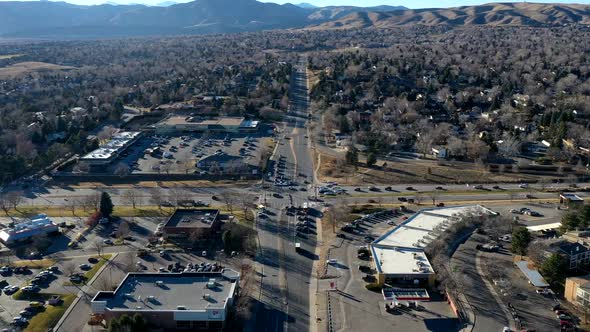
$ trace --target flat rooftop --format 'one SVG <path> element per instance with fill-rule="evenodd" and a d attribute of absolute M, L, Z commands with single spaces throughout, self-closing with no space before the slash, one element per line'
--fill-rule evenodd
<path fill-rule="evenodd" d="M 207 273 L 129 273 L 114 292 L 99 292 L 92 301 L 107 301 L 106 307 L 112 310 L 154 310 L 161 311 L 192 310 L 204 310 L 210 308 L 225 308 L 229 298 L 233 298 L 239 274 L 232 270 L 226 268 L 223 272 Z M 185 309 L 178 309 L 179 305 Z M 210 282 L 214 279 L 214 284 Z"/>
<path fill-rule="evenodd" d="M 130 142 L 141 134 L 141 132 L 121 132 L 116 134 L 105 144 L 99 148 L 90 152 L 82 157 L 80 159 L 109 159 L 113 154 L 126 147 Z"/>
<path fill-rule="evenodd" d="M 161 121 L 160 124 L 169 125 L 190 125 L 215 126 L 240 126 L 245 120 L 241 117 L 231 117 L 209 118 L 205 118 L 181 116 L 172 116 Z"/>
<path fill-rule="evenodd" d="M 407 248 L 396 248 L 388 247 L 372 246 L 372 253 L 378 269 L 380 273 L 393 274 L 402 274 L 407 275 L 411 274 L 420 275 L 425 275 L 434 273 L 431 265 L 425 254 L 421 249 Z"/>
<path fill-rule="evenodd" d="M 215 209 L 177 209 L 174 213 L 165 224 L 164 228 L 174 227 L 185 228 L 210 228 L 219 215 L 219 210 Z"/>
<path fill-rule="evenodd" d="M 472 215 L 470 216 L 495 215 L 493 211 L 478 205 L 465 206 L 424 209 L 419 211 L 403 223 L 393 228 L 378 238 L 371 244 L 371 248 L 375 265 L 379 273 L 398 275 L 426 275 L 434 273 L 432 266 L 424 253 L 424 248 L 443 231 L 452 224 L 461 220 L 463 216 Z"/>
<path fill-rule="evenodd" d="M 444 229 L 453 223 L 461 220 L 460 215 L 470 215 L 493 214 L 493 212 L 478 205 L 468 206 L 425 209 L 418 212 L 403 223 L 394 228 L 375 240 L 374 244 L 390 246 L 414 248 L 419 247 L 424 247 L 437 236 L 435 231 Z"/>

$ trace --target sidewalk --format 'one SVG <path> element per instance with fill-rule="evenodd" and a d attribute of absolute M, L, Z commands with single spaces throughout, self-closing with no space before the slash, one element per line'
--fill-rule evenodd
<path fill-rule="evenodd" d="M 107 262 L 102 266 L 88 283 L 82 287 L 78 293 L 76 298 L 64 313 L 58 322 L 52 330 L 55 331 L 59 331 L 65 321 L 76 306 L 83 297 L 85 295 L 91 290 L 91 286 L 95 281 L 102 273 L 106 267 L 110 265 L 113 260 L 118 256 L 118 253 L 114 253 Z"/>

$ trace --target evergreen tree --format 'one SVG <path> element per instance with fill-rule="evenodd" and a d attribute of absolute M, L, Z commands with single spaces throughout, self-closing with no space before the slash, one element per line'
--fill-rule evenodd
<path fill-rule="evenodd" d="M 527 228 L 523 227 L 518 227 L 520 228 L 515 229 L 512 236 L 512 246 L 511 251 L 516 254 L 521 255 L 526 255 L 527 249 L 529 244 L 531 240 L 531 235 Z"/>
<path fill-rule="evenodd" d="M 99 210 L 101 213 L 103 217 L 108 217 L 112 214 L 114 205 L 113 204 L 110 196 L 107 192 L 103 192 L 101 195 Z"/>

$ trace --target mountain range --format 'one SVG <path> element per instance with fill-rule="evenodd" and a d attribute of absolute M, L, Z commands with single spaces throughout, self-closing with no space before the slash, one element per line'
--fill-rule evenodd
<path fill-rule="evenodd" d="M 103 38 L 152 35 L 227 33 L 292 28 L 326 29 L 363 28 L 369 27 L 382 28 L 420 24 L 427 25 L 525 25 L 534 26 L 557 25 L 574 23 L 590 24 L 590 5 L 541 4 L 529 3 L 498 3 L 476 6 L 436 9 L 426 9 L 412 10 L 399 6 L 356 7 L 352 6 L 339 6 L 317 7 L 304 3 L 296 5 L 288 4 L 263 3 L 255 0 L 197 0 L 187 3 L 177 3 L 167 2 L 160 6 L 130 5 L 115 5 L 107 4 L 91 6 L 75 5 L 63 2 L 36 1 L 26 2 L 14 1 L 0 2 L 0 38 L 46 38 L 50 39 L 77 38 Z"/>
<path fill-rule="evenodd" d="M 556 26 L 568 24 L 577 24 L 590 25 L 590 5 L 580 4 L 551 4 L 529 3 L 494 3 L 477 6 L 469 6 L 450 8 L 409 10 L 384 12 L 373 11 L 352 13 L 340 18 L 324 22 L 311 27 L 313 29 L 341 29 L 374 27 L 375 28 L 387 28 L 414 25 L 448 25 L 452 26 L 489 25 L 493 26 L 502 25 L 525 26 Z"/>

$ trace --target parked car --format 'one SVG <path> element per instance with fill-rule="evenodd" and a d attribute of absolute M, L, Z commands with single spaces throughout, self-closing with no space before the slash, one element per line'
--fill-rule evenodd
<path fill-rule="evenodd" d="M 85 264 L 80 264 L 79 267 L 81 270 L 90 270 L 91 268 L 92 267 L 88 264 L 84 263 Z"/>
<path fill-rule="evenodd" d="M 328 259 L 326 262 L 326 264 L 330 265 L 332 264 L 336 264 L 337 262 L 337 260 L 335 259 Z"/>

